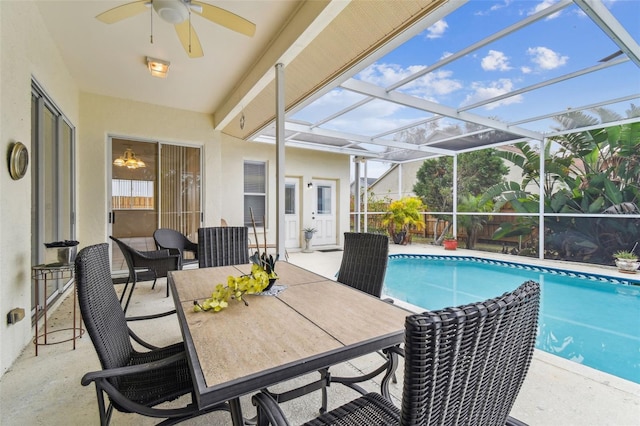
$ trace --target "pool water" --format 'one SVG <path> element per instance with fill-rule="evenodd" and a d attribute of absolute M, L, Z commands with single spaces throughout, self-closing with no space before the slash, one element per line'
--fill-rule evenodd
<path fill-rule="evenodd" d="M 390 296 L 428 310 L 433 310 L 480 301 L 495 297 L 512 290 L 527 280 L 538 281 L 541 286 L 541 298 L 539 327 L 536 345 L 538 349 L 640 384 L 640 282 L 632 278 L 625 280 L 604 276 L 569 272 L 557 269 L 518 264 L 470 257 L 419 255 L 391 255 L 389 261 L 383 293 Z"/>

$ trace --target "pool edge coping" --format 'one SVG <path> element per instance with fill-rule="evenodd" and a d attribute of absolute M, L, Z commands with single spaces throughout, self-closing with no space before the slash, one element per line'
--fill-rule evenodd
<path fill-rule="evenodd" d="M 629 286 L 640 286 L 640 278 L 622 277 L 592 272 L 584 272 L 573 270 L 569 268 L 562 269 L 558 267 L 521 262 L 508 261 L 492 258 L 469 255 L 435 254 L 395 253 L 389 255 L 389 259 L 398 258 L 422 258 L 440 260 L 459 260 L 498 265 L 521 269 L 547 272 L 556 275 L 563 275 L 586 279 L 597 282 L 606 282 L 611 284 L 615 284 Z"/>

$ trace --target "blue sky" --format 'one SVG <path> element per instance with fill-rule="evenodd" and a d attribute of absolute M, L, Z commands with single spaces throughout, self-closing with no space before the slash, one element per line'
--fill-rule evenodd
<path fill-rule="evenodd" d="M 574 4 L 561 11 L 481 48 L 430 73 L 399 89 L 415 96 L 457 108 L 598 64 L 601 59 L 620 49 Z M 472 0 L 459 9 L 360 72 L 355 78 L 381 86 L 386 87 L 538 11 L 547 7 L 556 1 L 494 1 Z M 529 92 L 470 110 L 474 113 L 510 121 L 584 105 L 632 93 L 640 93 L 640 74 L 633 63 L 629 62 L 598 73 L 583 76 L 542 89 L 539 93 Z M 374 101 L 329 123 L 325 127 L 352 133 L 375 135 L 422 118 L 428 118 L 430 114 L 387 103 Z M 337 88 L 298 113 L 294 118 L 313 122 L 360 100 L 362 96 Z M 604 3 L 636 41 L 640 40 L 640 0 L 609 0 Z M 547 121 L 525 126 L 533 130 L 547 131 L 551 122 Z M 370 176 L 381 173 L 385 168 L 371 165 Z M 619 105 L 619 113 L 623 114 L 628 104 Z"/>

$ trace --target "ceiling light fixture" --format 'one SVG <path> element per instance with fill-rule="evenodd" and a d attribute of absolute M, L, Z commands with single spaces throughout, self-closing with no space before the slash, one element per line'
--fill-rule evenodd
<path fill-rule="evenodd" d="M 162 60 L 149 57 L 146 57 L 147 65 L 150 72 L 152 76 L 160 78 L 166 78 L 167 73 L 169 68 L 170 62 Z"/>
<path fill-rule="evenodd" d="M 153 8 L 164 21 L 173 24 L 178 24 L 184 22 L 189 16 L 189 10 L 187 5 L 183 1 L 167 0 L 154 0 L 152 3 Z"/>
<path fill-rule="evenodd" d="M 137 159 L 135 154 L 131 148 L 127 148 L 122 156 L 113 161 L 113 165 L 120 167 L 124 167 L 125 166 L 130 169 L 144 168 L 147 165 L 141 160 Z"/>

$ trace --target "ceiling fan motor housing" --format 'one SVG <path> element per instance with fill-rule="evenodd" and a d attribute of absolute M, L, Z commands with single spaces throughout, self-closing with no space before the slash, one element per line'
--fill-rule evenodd
<path fill-rule="evenodd" d="M 181 0 L 153 0 L 152 4 L 154 9 L 162 19 L 171 24 L 177 24 L 185 21 L 189 15 L 189 11 L 186 4 Z"/>

